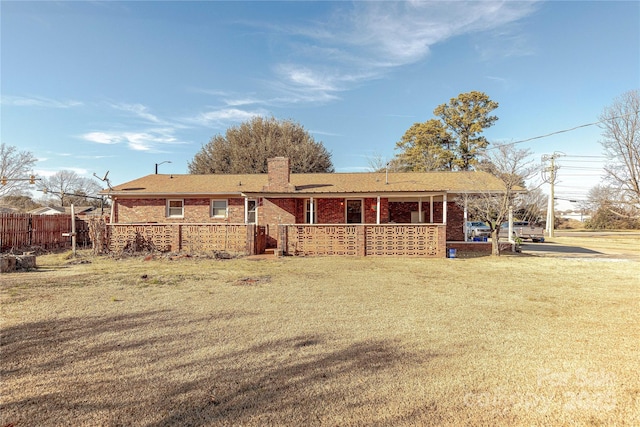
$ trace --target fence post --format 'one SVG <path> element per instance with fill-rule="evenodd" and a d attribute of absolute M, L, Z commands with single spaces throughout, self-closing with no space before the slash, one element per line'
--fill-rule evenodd
<path fill-rule="evenodd" d="M 245 250 L 248 255 L 256 255 L 256 241 L 257 237 L 256 234 L 257 228 L 255 224 L 246 224 L 247 229 Z"/>
<path fill-rule="evenodd" d="M 357 251 L 357 255 L 360 256 L 366 256 L 366 233 L 365 228 L 368 226 L 364 225 L 359 225 L 356 229 L 356 233 L 357 237 L 356 239 Z"/>
<path fill-rule="evenodd" d="M 288 229 L 286 225 L 279 224 L 278 226 L 277 241 L 276 256 L 284 256 L 287 252 L 287 233 Z"/>

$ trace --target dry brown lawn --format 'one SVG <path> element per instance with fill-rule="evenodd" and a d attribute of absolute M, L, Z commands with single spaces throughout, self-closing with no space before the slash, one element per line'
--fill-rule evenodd
<path fill-rule="evenodd" d="M 39 257 L 37 271 L 1 275 L 1 375 L 0 426 L 87 426 L 264 426 L 573 425 L 640 425 L 640 261 L 636 258 L 564 258 L 527 255 L 436 260 L 376 258 L 285 258 L 268 260 L 183 258 L 126 259 L 93 258 L 83 253 L 80 264 L 55 255 Z"/>

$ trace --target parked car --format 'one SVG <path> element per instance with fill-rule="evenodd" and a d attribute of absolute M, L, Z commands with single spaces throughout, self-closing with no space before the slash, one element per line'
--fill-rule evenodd
<path fill-rule="evenodd" d="M 491 233 L 491 229 L 484 222 L 478 221 L 471 221 L 467 223 L 467 238 L 482 237 L 490 237 Z"/>
<path fill-rule="evenodd" d="M 544 229 L 531 223 L 527 221 L 513 221 L 513 236 L 522 240 L 530 240 L 533 242 L 545 242 L 544 233 Z M 508 236 L 508 231 L 509 223 L 505 221 L 501 226 L 501 236 Z"/>

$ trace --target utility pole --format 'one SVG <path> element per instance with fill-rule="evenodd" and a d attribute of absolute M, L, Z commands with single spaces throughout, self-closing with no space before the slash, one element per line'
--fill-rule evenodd
<path fill-rule="evenodd" d="M 555 221 L 555 188 L 554 188 L 557 175 L 556 173 L 558 168 L 555 161 L 558 157 L 566 155 L 563 153 L 559 152 L 555 152 L 550 155 L 542 155 L 542 162 L 550 161 L 550 167 L 543 169 L 544 172 L 549 174 L 545 180 L 545 182 L 550 182 L 550 193 L 547 212 L 547 233 L 548 237 L 554 237 Z"/>

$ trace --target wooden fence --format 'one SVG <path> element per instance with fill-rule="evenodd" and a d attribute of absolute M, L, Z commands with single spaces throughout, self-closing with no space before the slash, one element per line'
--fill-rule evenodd
<path fill-rule="evenodd" d="M 152 251 L 173 252 L 200 252 L 223 251 L 250 255 L 264 253 L 266 246 L 266 236 L 265 227 L 248 224 L 213 224 L 209 223 L 201 224 L 144 224 L 107 224 L 107 231 L 108 249 L 113 252 L 130 251 L 135 252 L 148 250 Z"/>
<path fill-rule="evenodd" d="M 71 247 L 71 238 L 61 234 L 71 232 L 71 215 L 64 214 L 56 215 L 41 215 L 2 213 L 0 217 L 0 252 L 5 252 L 13 249 L 18 250 L 35 247 L 39 247 L 48 250 Z M 76 216 L 77 245 L 86 247 L 91 244 L 88 223 Z"/>
<path fill-rule="evenodd" d="M 444 258 L 446 254 L 446 226 L 435 224 L 416 224 L 360 225 L 279 225 L 278 247 L 283 255 L 321 256 L 334 255 L 361 256 L 403 256 Z"/>

